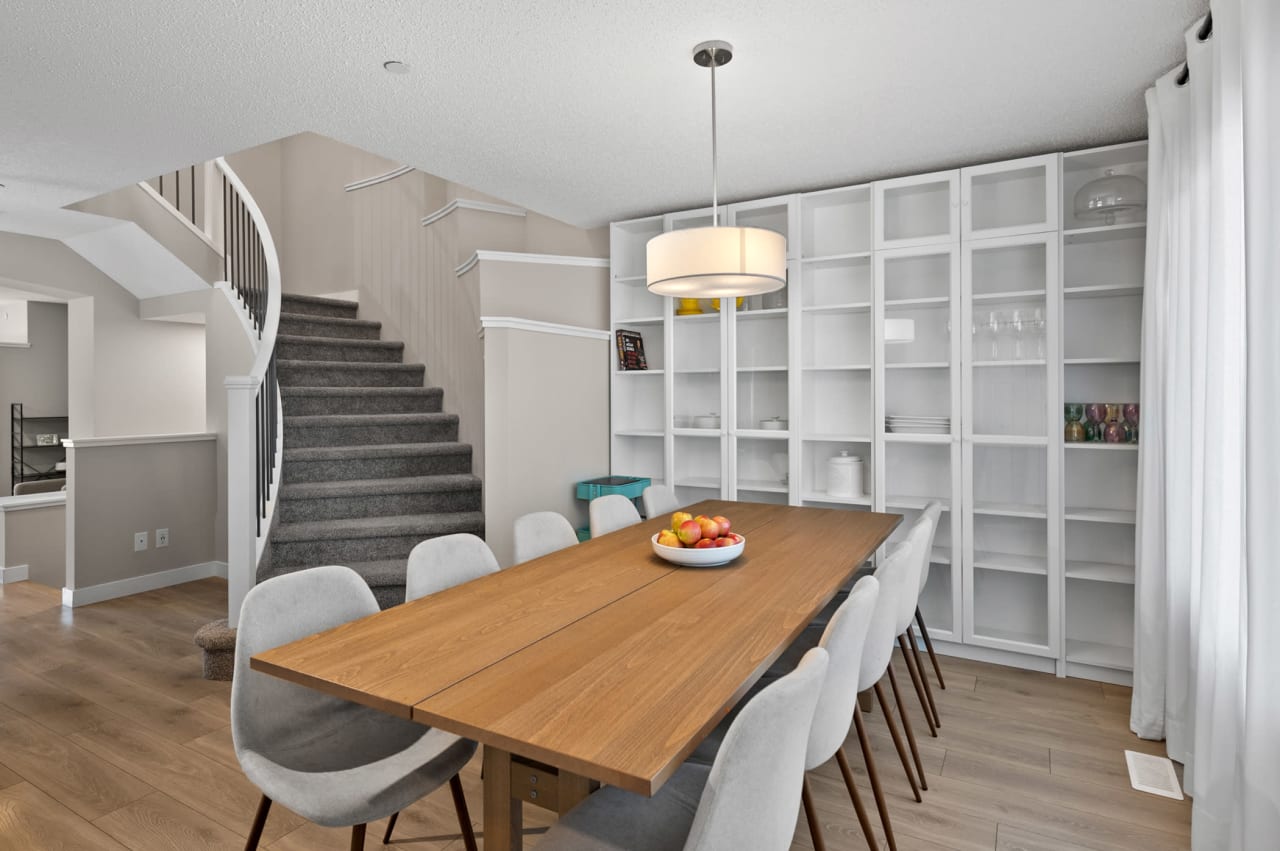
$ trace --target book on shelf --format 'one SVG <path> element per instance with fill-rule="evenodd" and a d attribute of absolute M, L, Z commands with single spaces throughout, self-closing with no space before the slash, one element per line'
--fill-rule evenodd
<path fill-rule="evenodd" d="M 644 349 L 643 338 L 640 332 L 628 330 L 617 330 L 616 335 L 619 369 L 623 371 L 648 370 Z"/>

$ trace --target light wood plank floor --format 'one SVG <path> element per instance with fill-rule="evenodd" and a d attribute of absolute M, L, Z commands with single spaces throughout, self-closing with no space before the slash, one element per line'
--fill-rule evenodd
<path fill-rule="evenodd" d="M 195 628 L 225 611 L 225 582 L 207 580 L 74 610 L 61 609 L 58 591 L 27 582 L 0 586 L 0 849 L 116 849 L 188 851 L 241 848 L 259 795 L 237 767 L 229 729 L 229 684 L 201 680 L 199 655 L 191 640 Z M 921 711 L 908 694 L 929 786 L 924 805 L 913 802 L 879 711 L 867 716 L 901 851 L 1171 851 L 1189 848 L 1190 805 L 1137 793 L 1128 787 L 1123 749 L 1162 753 L 1161 745 L 1138 740 L 1127 731 L 1128 689 L 943 658 L 948 689 L 938 695 L 943 722 L 938 739 L 929 738 Z M 446 788 L 401 815 L 394 845 L 401 848 L 460 851 L 462 845 Z M 829 850 L 866 848 L 834 763 L 810 776 Z M 347 849 L 348 832 L 316 827 L 277 807 L 267 824 L 263 847 L 283 851 Z M 464 771 L 464 784 L 477 830 L 482 817 L 478 758 Z M 526 847 L 532 847 L 553 816 L 526 808 Z M 868 807 L 873 806 L 855 737 L 846 748 Z M 793 849 L 813 848 L 806 824 L 799 819 Z M 369 830 L 367 848 L 381 847 L 382 824 Z"/>

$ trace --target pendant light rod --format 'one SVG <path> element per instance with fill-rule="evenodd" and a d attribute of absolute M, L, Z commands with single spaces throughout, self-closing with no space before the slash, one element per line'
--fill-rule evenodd
<path fill-rule="evenodd" d="M 727 41 L 706 41 L 695 46 L 692 57 L 697 65 L 711 68 L 711 106 L 713 201 L 713 227 L 718 227 L 718 153 L 716 68 L 728 64 L 733 56 L 733 48 Z"/>

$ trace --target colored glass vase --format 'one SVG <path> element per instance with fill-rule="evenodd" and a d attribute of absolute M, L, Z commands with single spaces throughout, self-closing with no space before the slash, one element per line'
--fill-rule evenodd
<path fill-rule="evenodd" d="M 1089 403 L 1084 406 L 1086 442 L 1098 442 L 1103 440 L 1103 434 L 1106 418 L 1106 405 L 1102 403 Z"/>
<path fill-rule="evenodd" d="M 1137 443 L 1139 430 L 1139 403 L 1124 403 L 1122 411 L 1127 431 L 1127 438 L 1129 443 Z"/>
<path fill-rule="evenodd" d="M 1084 406 L 1080 403 L 1065 403 L 1064 408 L 1065 423 L 1064 434 L 1064 441 L 1069 442 L 1082 442 L 1086 440 L 1086 430 L 1082 420 L 1084 416 Z"/>

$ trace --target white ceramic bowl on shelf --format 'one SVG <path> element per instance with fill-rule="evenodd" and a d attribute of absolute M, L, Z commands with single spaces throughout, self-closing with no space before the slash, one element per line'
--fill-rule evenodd
<path fill-rule="evenodd" d="M 734 560 L 744 552 L 746 541 L 745 536 L 733 546 L 705 548 L 668 547 L 657 543 L 658 534 L 654 534 L 650 539 L 654 553 L 664 560 L 680 566 L 693 567 L 711 567 L 724 565 Z"/>

